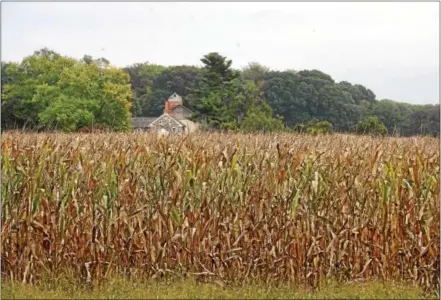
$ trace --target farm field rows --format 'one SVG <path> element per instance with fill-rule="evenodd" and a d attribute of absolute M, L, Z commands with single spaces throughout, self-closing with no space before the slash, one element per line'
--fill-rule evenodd
<path fill-rule="evenodd" d="M 44 279 L 73 278 L 75 285 L 99 286 L 118 276 L 150 279 L 192 277 L 199 282 L 289 284 L 307 286 L 314 290 L 330 279 L 340 283 L 375 280 L 412 283 L 430 294 L 439 290 L 440 263 L 440 151 L 440 139 L 426 137 L 408 138 L 377 138 L 336 134 L 324 136 L 288 134 L 259 135 L 204 133 L 182 137 L 158 137 L 152 134 L 27 134 L 10 132 L 2 135 L 2 279 L 37 284 Z"/>

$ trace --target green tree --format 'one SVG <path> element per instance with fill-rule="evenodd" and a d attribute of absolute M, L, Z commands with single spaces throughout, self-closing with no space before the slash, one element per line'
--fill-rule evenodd
<path fill-rule="evenodd" d="M 225 86 L 232 82 L 239 74 L 231 68 L 232 64 L 232 60 L 228 60 L 227 58 L 222 56 L 216 52 L 211 52 L 204 56 L 201 61 L 204 65 L 204 72 L 202 77 L 202 81 L 208 89 L 217 89 L 221 87 Z"/>
<path fill-rule="evenodd" d="M 254 80 L 246 80 L 241 82 L 241 92 L 243 96 L 240 99 L 238 96 L 238 106 L 235 107 L 238 118 L 238 123 L 241 129 L 246 132 L 261 131 L 266 132 L 283 130 L 284 128 L 283 118 L 279 116 L 275 117 L 273 116 L 273 112 L 270 106 L 266 104 L 263 98 L 263 93 L 259 87 L 263 82 L 257 79 L 257 86 Z"/>
<path fill-rule="evenodd" d="M 361 134 L 365 134 L 378 136 L 382 136 L 386 135 L 388 131 L 385 125 L 380 121 L 379 120 L 377 116 L 371 116 L 365 121 L 361 121 L 357 124 L 355 129 L 357 133 Z"/>
<path fill-rule="evenodd" d="M 379 120 L 385 125 L 389 132 L 392 132 L 396 127 L 400 128 L 402 125 L 404 120 L 400 113 L 399 104 L 393 100 L 383 99 L 385 100 L 378 101 L 374 104 L 372 114 L 378 117 Z"/>
<path fill-rule="evenodd" d="M 439 105 L 415 105 L 388 100 L 377 101 L 374 93 L 365 86 L 344 81 L 336 83 L 330 75 L 318 70 L 297 70 L 274 71 L 256 62 L 252 62 L 240 71 L 232 69 L 232 61 L 215 52 L 209 53 L 202 58 L 203 68 L 188 66 L 174 66 L 168 67 L 146 63 L 134 64 L 124 69 L 125 73 L 113 67 L 105 57 L 96 59 L 86 54 L 80 61 L 61 55 L 44 47 L 19 62 L 1 62 L 1 87 L 2 99 L 1 128 L 50 128 L 55 125 L 69 131 L 82 126 L 101 125 L 118 129 L 129 128 L 130 112 L 136 116 L 156 116 L 162 113 L 166 98 L 175 92 L 183 97 L 184 104 L 196 113 L 195 120 L 205 122 L 215 129 L 248 127 L 251 119 L 266 115 L 279 121 L 281 116 L 285 125 L 298 130 L 306 130 L 304 124 L 315 119 L 330 122 L 334 130 L 347 132 L 356 128 L 356 124 L 374 114 L 390 133 L 405 136 L 421 134 L 439 135 L 440 129 Z M 270 107 L 272 113 L 267 113 L 264 103 Z"/>
<path fill-rule="evenodd" d="M 306 83 L 314 86 L 317 90 L 327 85 L 331 84 L 335 84 L 335 82 L 330 75 L 327 74 L 321 71 L 317 70 L 313 69 L 315 70 L 302 70 L 296 73 L 300 78 L 300 81 L 306 82 Z"/>
<path fill-rule="evenodd" d="M 361 103 L 361 101 L 367 101 L 371 103 L 375 101 L 376 97 L 376 95 L 369 89 L 368 89 L 362 85 L 358 84 L 353 85 L 347 81 L 343 81 L 339 83 L 338 82 L 338 86 L 342 88 L 342 89 L 350 94 L 354 101 L 357 105 Z"/>
<path fill-rule="evenodd" d="M 237 118 L 234 111 L 240 101 L 240 95 L 236 95 L 240 85 L 239 74 L 231 69 L 232 61 L 216 53 L 209 53 L 200 60 L 205 64 L 200 77 L 200 84 L 198 88 L 192 90 L 189 98 L 193 105 L 196 111 L 194 120 L 202 121 L 214 128 L 221 128 L 223 123 L 234 123 Z"/>
<path fill-rule="evenodd" d="M 248 109 L 244 118 L 241 124 L 241 129 L 245 132 L 254 132 L 258 131 L 267 132 L 280 131 L 284 129 L 283 120 L 281 117 L 277 118 L 273 118 L 271 108 L 266 104 L 264 103 L 258 106 L 253 106 Z"/>
<path fill-rule="evenodd" d="M 76 98 L 72 98 L 65 95 L 60 95 L 46 110 L 38 115 L 42 125 L 49 129 L 55 128 L 68 132 L 75 131 L 83 127 L 89 127 L 93 126 L 95 118 L 92 112 L 97 107 L 93 107 L 97 104 L 92 101 Z"/>
<path fill-rule="evenodd" d="M 333 124 L 336 130 L 341 131 L 349 131 L 356 123 L 358 119 L 358 112 L 355 104 L 350 94 L 341 89 L 338 85 L 332 84 L 327 84 L 318 90 L 319 95 L 318 98 L 319 100 L 317 114 L 313 117 L 328 121 Z"/>
<path fill-rule="evenodd" d="M 116 129 L 124 129 L 129 127 L 130 117 L 130 105 L 131 89 L 128 75 L 119 69 L 112 67 L 106 59 L 102 58 L 95 60 L 89 56 L 80 61 L 67 57 L 62 56 L 45 48 L 25 58 L 19 63 L 2 64 L 2 74 L 6 75 L 2 85 L 2 128 L 9 128 L 25 126 L 32 128 L 53 128 L 58 125 L 61 129 L 70 131 L 93 122 Z"/>
<path fill-rule="evenodd" d="M 236 124 L 236 119 L 231 113 L 231 109 L 227 104 L 234 101 L 229 99 L 236 96 L 228 90 L 218 89 L 220 90 L 213 90 L 208 96 L 204 97 L 197 102 L 195 106 L 196 110 L 194 119 L 202 122 L 212 128 L 219 129 L 224 128 L 223 124 L 229 124 L 225 126 L 232 130 L 233 124 Z"/>
<path fill-rule="evenodd" d="M 1 92 L 2 96 L 1 107 L 1 128 L 14 128 L 23 126 L 24 124 L 23 120 L 22 120 L 16 116 L 20 99 L 17 94 L 18 90 L 11 91 L 14 83 L 22 81 L 22 80 L 19 76 L 23 75 L 18 71 L 18 63 L 12 63 L 1 62 Z"/>
<path fill-rule="evenodd" d="M 298 132 L 299 133 L 306 133 L 314 135 L 323 134 L 329 134 L 333 133 L 333 126 L 330 122 L 316 119 L 313 119 L 303 124 L 298 124 L 294 127 L 294 131 Z"/>
<path fill-rule="evenodd" d="M 130 108 L 131 88 L 129 82 L 129 76 L 123 70 L 109 66 L 103 67 L 96 63 L 90 64 L 85 64 L 80 62 L 73 67 L 63 73 L 60 79 L 59 86 L 63 94 L 71 98 L 86 99 L 92 103 L 87 106 L 94 116 L 93 121 L 98 125 L 102 125 L 113 129 L 120 130 L 126 129 L 130 127 Z M 76 103 L 83 103 L 81 100 Z"/>
<path fill-rule="evenodd" d="M 315 135 L 322 134 L 329 134 L 333 132 L 333 126 L 330 122 L 326 121 L 319 121 L 314 124 L 307 126 L 306 131 L 307 133 Z"/>
<path fill-rule="evenodd" d="M 151 99 L 157 99 L 151 95 L 157 90 L 153 88 L 153 82 L 158 75 L 166 69 L 166 67 L 160 65 L 145 63 L 137 63 L 123 69 L 129 75 L 132 92 L 131 103 L 132 101 L 131 111 L 134 116 L 153 116 L 157 115 L 157 111 L 155 111 L 155 106 Z"/>
<path fill-rule="evenodd" d="M 412 126 L 411 130 L 413 134 L 422 135 L 426 135 L 439 136 L 440 132 L 440 104 L 434 105 L 426 104 L 428 105 L 413 105 L 413 112 L 409 119 L 410 126 Z"/>
<path fill-rule="evenodd" d="M 38 114 L 48 107 L 49 101 L 41 95 L 52 87 L 57 85 L 61 74 L 75 64 L 75 60 L 71 58 L 62 56 L 57 53 L 46 48 L 44 48 L 25 58 L 19 63 L 11 63 L 6 66 L 4 71 L 8 80 L 2 88 L 2 110 L 6 110 L 6 114 L 2 112 L 2 127 L 9 128 L 17 126 L 25 126 L 29 128 L 37 128 L 39 125 Z"/>
<path fill-rule="evenodd" d="M 270 72 L 265 83 L 264 92 L 265 101 L 270 105 L 275 114 L 282 116 L 286 125 L 292 127 L 296 124 L 304 122 L 311 118 L 310 109 L 314 110 L 315 103 L 317 100 L 317 91 L 313 86 L 299 81 L 300 77 L 296 74 L 289 72 Z"/>
<path fill-rule="evenodd" d="M 249 80 L 253 81 L 256 86 L 263 83 L 264 81 L 267 77 L 270 70 L 269 68 L 260 64 L 256 62 L 252 62 L 242 69 L 241 74 L 242 78 L 246 80 Z"/>
<path fill-rule="evenodd" d="M 147 105 L 144 110 L 146 116 L 158 116 L 164 111 L 164 101 L 175 92 L 182 97 L 184 106 L 194 110 L 193 104 L 189 98 L 189 95 L 191 91 L 199 87 L 199 76 L 201 72 L 201 68 L 190 66 L 173 66 L 164 70 L 155 77 L 152 82 L 152 92 Z"/>

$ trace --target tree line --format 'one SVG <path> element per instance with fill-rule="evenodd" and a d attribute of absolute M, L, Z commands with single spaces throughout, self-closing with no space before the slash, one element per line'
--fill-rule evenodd
<path fill-rule="evenodd" d="M 1 62 L 1 84 L 2 102 L 1 123 L 2 129 L 27 128 L 38 130 L 56 129 L 66 131 L 75 131 L 85 127 L 101 126 L 115 130 L 129 130 L 131 117 L 158 116 L 163 112 L 165 99 L 175 92 L 182 96 L 185 105 L 195 113 L 193 119 L 201 123 L 203 128 L 219 130 L 262 131 L 289 130 L 316 132 L 327 132 L 331 131 L 386 134 L 406 136 L 417 135 L 440 135 L 440 105 L 417 105 L 376 98 L 374 92 L 362 85 L 345 81 L 337 82 L 329 75 L 318 70 L 294 70 L 276 71 L 254 62 L 239 70 L 233 68 L 231 60 L 214 52 L 201 57 L 202 66 L 164 66 L 147 63 L 137 63 L 124 68 L 115 68 L 104 58 L 95 59 L 87 54 L 80 60 L 61 55 L 45 47 L 19 62 Z"/>

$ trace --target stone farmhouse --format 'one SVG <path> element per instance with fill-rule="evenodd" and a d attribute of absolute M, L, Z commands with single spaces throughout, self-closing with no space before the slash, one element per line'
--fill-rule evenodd
<path fill-rule="evenodd" d="M 132 126 L 135 131 L 150 131 L 166 135 L 171 134 L 190 133 L 198 130 L 199 124 L 194 122 L 189 119 L 193 114 L 191 110 L 183 106 L 181 97 L 178 94 L 174 93 L 165 101 L 164 113 L 158 117 L 138 117 L 132 118 Z"/>

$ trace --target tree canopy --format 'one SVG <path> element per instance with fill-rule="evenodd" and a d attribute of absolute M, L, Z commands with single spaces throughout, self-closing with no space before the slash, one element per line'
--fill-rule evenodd
<path fill-rule="evenodd" d="M 122 68 L 115 67 L 105 58 L 95 58 L 86 54 L 79 60 L 59 54 L 45 47 L 19 62 L 1 62 L 1 85 L 2 101 L 1 124 L 2 128 L 60 129 L 66 131 L 74 131 L 83 127 L 102 126 L 117 130 L 129 129 L 131 116 L 158 116 L 163 112 L 165 99 L 176 91 L 183 99 L 184 104 L 195 113 L 194 119 L 213 129 L 230 129 L 248 131 L 263 131 L 306 128 L 314 122 L 316 131 L 360 132 L 373 124 L 383 124 L 388 134 L 405 136 L 416 135 L 440 135 L 440 105 L 414 105 L 386 99 L 379 100 L 373 91 L 360 84 L 354 84 L 347 81 L 336 82 L 330 75 L 318 70 L 293 70 L 276 71 L 256 62 L 251 62 L 240 70 L 233 69 L 233 61 L 216 52 L 208 53 L 201 58 L 202 66 L 165 66 L 147 63 L 138 63 Z"/>
<path fill-rule="evenodd" d="M 65 57 L 47 49 L 43 49 L 26 58 L 21 63 L 7 63 L 2 71 L 2 81 L 5 74 L 5 82 L 2 82 L 2 127 L 6 128 L 59 129 L 66 131 L 74 131 L 84 127 L 100 125 L 118 130 L 127 129 L 130 125 L 131 88 L 129 80 L 129 75 L 122 70 L 111 66 L 106 59 L 93 60 L 90 56 L 82 60 Z"/>

